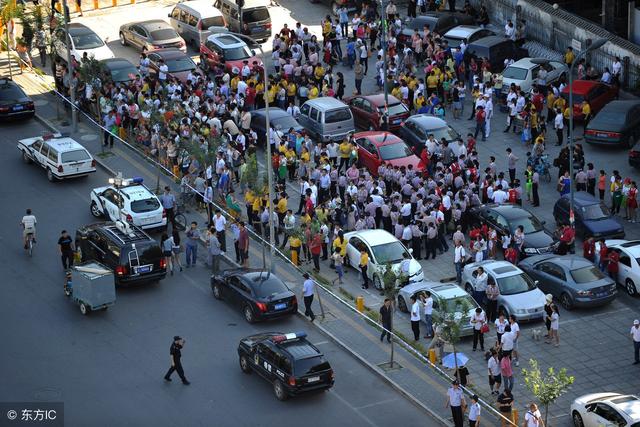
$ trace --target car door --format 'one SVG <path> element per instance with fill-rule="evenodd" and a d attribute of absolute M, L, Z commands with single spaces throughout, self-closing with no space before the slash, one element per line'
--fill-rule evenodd
<path fill-rule="evenodd" d="M 539 273 L 535 275 L 537 280 L 539 281 L 538 286 L 544 293 L 550 293 L 556 297 L 559 297 L 562 293 L 564 284 L 566 280 L 566 275 L 563 268 L 551 262 L 542 262 L 535 266 L 533 270 Z"/>
<path fill-rule="evenodd" d="M 377 171 L 377 151 L 374 145 L 366 138 L 359 138 L 355 140 L 358 147 L 358 158 L 360 166 L 364 166 L 371 171 Z"/>
<path fill-rule="evenodd" d="M 624 285 L 627 279 L 634 280 L 631 278 L 632 268 L 632 263 L 630 255 L 621 249 L 615 248 L 610 249 L 618 252 L 619 256 L 619 262 L 618 283 Z M 638 283 L 634 283 L 637 287 Z"/>
<path fill-rule="evenodd" d="M 376 117 L 375 108 L 369 100 L 363 98 L 362 109 L 363 113 L 362 120 L 363 118 L 362 128 L 368 130 L 376 129 L 378 127 L 377 124 Z"/>
<path fill-rule="evenodd" d="M 354 119 L 355 127 L 359 128 L 363 128 L 364 118 L 364 111 L 362 110 L 363 98 L 359 97 L 355 97 L 350 101 L 350 105 L 353 115 Z"/>
<path fill-rule="evenodd" d="M 242 284 L 239 277 L 235 276 L 231 276 L 227 278 L 225 287 L 224 291 L 226 300 L 230 303 L 235 306 L 239 306 L 242 300 Z"/>
<path fill-rule="evenodd" d="M 256 351 L 254 354 L 254 362 L 256 366 L 256 371 L 261 375 L 266 378 L 270 380 L 273 374 L 274 367 L 273 362 L 276 356 L 276 354 L 268 343 L 259 343 L 256 347 Z"/>
<path fill-rule="evenodd" d="M 108 219 L 114 221 L 118 220 L 119 212 L 119 204 L 120 199 L 115 190 L 109 188 L 102 193 L 99 197 L 100 201 L 102 202 L 103 212 Z"/>
<path fill-rule="evenodd" d="M 552 69 L 548 72 L 547 77 L 547 82 L 550 83 L 557 81 L 565 71 L 565 67 L 563 63 L 554 61 L 550 61 L 549 64 L 550 65 Z"/>
<path fill-rule="evenodd" d="M 569 217 L 569 201 L 565 198 L 560 198 L 554 207 L 554 216 L 556 223 L 560 224 L 564 224 L 568 221 L 564 220 L 564 219 Z"/>
<path fill-rule="evenodd" d="M 28 147 L 29 153 L 33 160 L 38 164 L 42 166 L 42 156 L 41 151 L 44 144 L 41 140 L 36 140 L 35 142 Z"/>
<path fill-rule="evenodd" d="M 58 151 L 54 148 L 50 146 L 48 148 L 47 155 L 47 159 L 45 159 L 46 163 L 45 169 L 50 169 L 53 171 L 58 171 L 59 159 L 59 155 Z"/>
<path fill-rule="evenodd" d="M 347 246 L 347 256 L 349 260 L 350 265 L 354 268 L 359 270 L 360 250 L 366 246 L 358 236 L 354 236 L 349 239 Z"/>
<path fill-rule="evenodd" d="M 92 255 L 92 259 L 93 259 L 102 263 L 106 262 L 106 256 L 108 247 L 108 243 L 106 238 L 100 233 L 95 231 L 90 234 L 90 243 Z"/>
<path fill-rule="evenodd" d="M 151 75 L 157 75 L 159 65 L 160 55 L 159 55 L 155 53 L 149 53 L 148 56 L 147 56 L 150 62 L 150 68 L 149 70 Z"/>
<path fill-rule="evenodd" d="M 593 426 L 614 427 L 625 426 L 627 425 L 625 420 L 614 408 L 607 404 L 602 402 L 597 402 L 586 411 L 585 418 L 585 426 Z"/>
<path fill-rule="evenodd" d="M 132 37 L 133 37 L 135 46 L 140 50 L 142 50 L 146 47 L 153 44 L 153 42 L 150 37 L 146 29 L 139 25 L 135 25 L 131 27 Z"/>

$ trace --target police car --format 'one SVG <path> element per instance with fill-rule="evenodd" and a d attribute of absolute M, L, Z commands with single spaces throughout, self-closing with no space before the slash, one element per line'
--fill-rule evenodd
<path fill-rule="evenodd" d="M 334 385 L 334 374 L 331 367 L 322 354 L 314 345 L 307 341 L 305 332 L 290 333 L 286 334 L 271 332 L 266 332 L 247 337 L 241 340 L 238 349 L 240 368 L 246 374 L 256 372 L 265 379 L 273 384 L 274 393 L 279 400 L 284 401 L 289 397 L 316 390 L 327 390 Z"/>
<path fill-rule="evenodd" d="M 97 218 L 105 218 L 112 221 L 122 220 L 144 229 L 165 227 L 167 223 L 166 213 L 156 195 L 143 184 L 142 178 L 120 179 L 112 185 L 96 188 L 91 191 L 90 196 L 91 200 L 90 209 L 92 215 Z"/>
<path fill-rule="evenodd" d="M 87 150 L 80 144 L 73 139 L 58 134 L 50 134 L 40 137 L 35 137 L 19 140 L 17 147 L 20 151 L 24 162 L 28 164 L 34 163 L 46 170 L 48 180 L 52 182 L 59 180 L 84 176 L 96 172 L 96 162 Z"/>

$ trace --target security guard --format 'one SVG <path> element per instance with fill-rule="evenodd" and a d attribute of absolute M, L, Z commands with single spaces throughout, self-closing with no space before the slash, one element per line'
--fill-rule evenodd
<path fill-rule="evenodd" d="M 185 340 L 179 336 L 174 336 L 173 342 L 170 348 L 171 366 L 168 371 L 164 377 L 165 381 L 172 381 L 170 377 L 175 370 L 180 377 L 184 385 L 189 385 L 190 383 L 185 377 L 183 368 L 181 364 L 181 350 L 185 344 Z"/>

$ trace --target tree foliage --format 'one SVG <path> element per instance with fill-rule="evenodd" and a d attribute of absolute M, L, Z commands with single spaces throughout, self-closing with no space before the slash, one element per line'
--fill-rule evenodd
<path fill-rule="evenodd" d="M 257 160 L 256 154 L 254 153 L 248 156 L 246 163 L 246 168 L 241 180 L 242 184 L 246 185 L 257 197 L 263 197 L 267 192 L 265 186 L 263 173 L 261 173 Z"/>
<path fill-rule="evenodd" d="M 544 407 L 545 413 L 545 425 L 547 424 L 548 410 L 549 405 L 554 402 L 569 389 L 574 382 L 574 377 L 567 374 L 566 368 L 562 368 L 557 372 L 553 367 L 549 367 L 545 373 L 539 367 L 536 359 L 529 360 L 530 369 L 522 369 L 522 373 L 525 385 Z"/>

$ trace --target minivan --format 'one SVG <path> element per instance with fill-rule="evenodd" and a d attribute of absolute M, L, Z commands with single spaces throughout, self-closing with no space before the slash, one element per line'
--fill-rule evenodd
<path fill-rule="evenodd" d="M 211 32 L 210 27 L 227 28 L 227 23 L 221 12 L 213 6 L 209 0 L 191 0 L 185 2 L 176 4 L 169 16 L 171 26 L 182 36 L 186 43 L 192 45 L 194 49 L 199 50 L 200 46 Z"/>
<path fill-rule="evenodd" d="M 271 36 L 272 22 L 267 6 L 270 2 L 267 0 L 244 0 L 244 5 L 242 8 L 242 20 L 240 20 L 239 11 L 239 7 L 235 0 L 215 0 L 214 7 L 220 10 L 226 21 L 230 31 L 237 33 L 248 34 L 253 40 L 264 42 Z M 242 31 L 242 26 L 246 24 L 248 31 Z"/>
<path fill-rule="evenodd" d="M 481 62 L 484 57 L 489 61 L 491 71 L 495 73 L 500 72 L 505 68 L 504 60 L 509 59 L 516 61 L 529 55 L 526 49 L 517 47 L 514 41 L 500 36 L 488 36 L 474 41 L 468 45 L 465 51 L 465 59 L 467 62 L 470 58 L 474 58 L 477 62 Z"/>
<path fill-rule="evenodd" d="M 301 107 L 298 121 L 306 130 L 312 138 L 317 138 L 323 142 L 336 141 L 340 141 L 350 133 L 354 132 L 355 128 L 353 116 L 349 107 L 340 100 L 330 97 L 319 97 L 305 102 Z"/>

